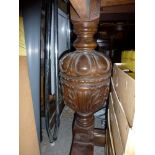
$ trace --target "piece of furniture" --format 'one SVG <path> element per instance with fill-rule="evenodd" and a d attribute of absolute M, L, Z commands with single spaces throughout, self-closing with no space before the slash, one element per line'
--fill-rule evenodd
<path fill-rule="evenodd" d="M 73 139 L 71 149 L 71 155 L 93 155 L 94 149 L 94 145 L 98 145 L 103 146 L 105 143 L 105 131 L 94 129 L 94 112 L 102 108 L 104 103 L 108 96 L 111 72 L 111 63 L 103 54 L 98 52 L 94 50 L 96 46 L 96 43 L 92 36 L 96 33 L 99 21 L 100 11 L 100 0 L 70 0 L 71 4 L 70 10 L 71 12 L 71 19 L 74 29 L 74 31 L 77 36 L 77 38 L 74 43 L 74 47 L 76 48 L 76 51 L 67 54 L 62 57 L 59 64 L 60 68 L 61 83 L 63 94 L 63 98 L 66 105 L 67 105 L 75 111 L 75 120 L 73 128 Z"/>

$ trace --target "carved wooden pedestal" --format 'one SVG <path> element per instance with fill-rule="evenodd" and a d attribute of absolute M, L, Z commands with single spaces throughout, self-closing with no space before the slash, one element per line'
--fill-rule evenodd
<path fill-rule="evenodd" d="M 73 139 L 71 151 L 71 155 L 93 155 L 94 145 L 101 142 L 99 142 L 100 140 L 96 143 L 95 141 L 98 137 L 99 134 L 97 130 L 94 130 L 94 118 L 93 114 L 102 107 L 104 103 L 107 98 L 109 91 L 109 87 L 111 71 L 111 64 L 105 56 L 98 52 L 94 50 L 96 46 L 96 42 L 94 41 L 93 36 L 96 33 L 99 20 L 100 8 L 100 4 L 98 0 L 71 0 L 72 5 L 75 9 L 71 8 L 71 19 L 74 27 L 74 31 L 77 35 L 77 38 L 74 44 L 76 51 L 66 54 L 60 61 L 60 68 L 61 82 L 63 94 L 63 98 L 66 104 L 76 112 L 76 116 L 74 124 L 73 133 Z M 82 2 L 80 5 L 76 5 L 81 1 Z M 82 10 L 80 10 L 79 6 L 81 6 Z M 88 1 L 90 2 L 88 6 Z"/>

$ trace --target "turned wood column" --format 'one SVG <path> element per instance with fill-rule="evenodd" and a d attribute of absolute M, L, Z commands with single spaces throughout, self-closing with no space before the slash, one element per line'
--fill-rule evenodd
<path fill-rule="evenodd" d="M 97 30 L 98 25 L 99 21 L 100 9 L 100 0 L 70 0 L 71 4 L 71 20 L 74 27 L 74 31 L 77 36 L 77 38 L 74 44 L 76 51 L 69 53 L 62 57 L 59 64 L 60 68 L 61 83 L 63 94 L 63 98 L 66 105 L 73 109 L 76 113 L 75 117 L 75 121 L 73 129 L 73 139 L 71 151 L 71 155 L 93 155 L 94 145 L 94 135 L 98 135 L 94 131 L 94 113 L 102 107 L 104 103 L 108 96 L 111 72 L 111 64 L 109 60 L 102 54 L 94 50 L 96 46 L 96 42 L 93 37 Z"/>

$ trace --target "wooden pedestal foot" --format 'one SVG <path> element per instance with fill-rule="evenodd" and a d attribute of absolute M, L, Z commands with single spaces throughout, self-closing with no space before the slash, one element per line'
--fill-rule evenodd
<path fill-rule="evenodd" d="M 105 132 L 106 134 L 105 130 L 101 129 L 94 129 L 94 145 L 99 146 L 100 146 L 104 147 L 106 142 L 106 136 Z"/>
<path fill-rule="evenodd" d="M 93 155 L 94 150 L 93 139 L 94 135 L 93 137 L 94 121 L 94 117 L 92 113 L 90 114 L 78 114 L 77 112 L 76 116 L 73 131 L 73 140 L 71 150 L 71 155 Z"/>
<path fill-rule="evenodd" d="M 73 143 L 71 150 L 71 151 L 70 155 L 93 155 L 94 149 L 94 145 L 92 144 L 84 144 L 80 143 L 82 144 L 78 143 Z"/>
<path fill-rule="evenodd" d="M 73 140 L 72 144 L 71 151 L 70 155 L 93 155 L 95 145 L 100 146 L 104 146 L 105 144 L 105 131 L 101 129 L 94 129 L 94 118 L 93 114 L 87 115 L 81 115 L 77 114 L 75 120 L 73 131 Z"/>

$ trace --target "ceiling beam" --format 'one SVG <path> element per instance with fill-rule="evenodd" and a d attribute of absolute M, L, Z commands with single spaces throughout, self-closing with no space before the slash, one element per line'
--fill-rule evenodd
<path fill-rule="evenodd" d="M 120 5 L 130 4 L 134 4 L 135 2 L 135 0 L 101 0 L 101 7 L 105 7 L 109 6 Z"/>
<path fill-rule="evenodd" d="M 134 21 L 135 19 L 135 13 L 101 13 L 100 20 L 102 22 L 110 22 L 125 21 Z"/>
<path fill-rule="evenodd" d="M 127 4 L 125 5 L 119 5 L 111 6 L 101 7 L 101 13 L 134 13 L 135 11 L 135 5 L 133 4 Z"/>

